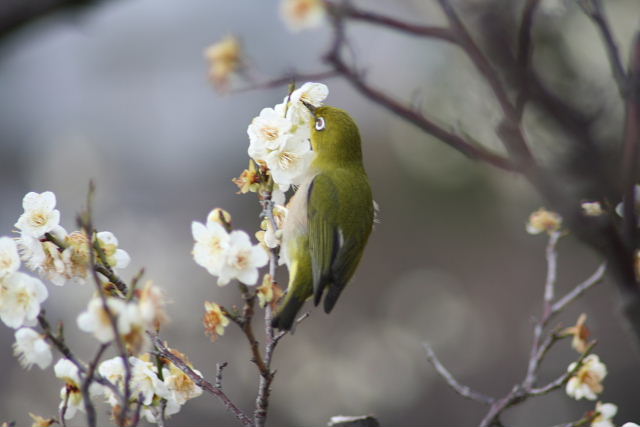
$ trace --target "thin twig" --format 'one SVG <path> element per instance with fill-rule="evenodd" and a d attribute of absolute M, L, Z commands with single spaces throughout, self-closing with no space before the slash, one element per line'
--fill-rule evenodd
<path fill-rule="evenodd" d="M 215 387 L 219 389 L 222 389 L 222 380 L 223 372 L 224 368 L 228 365 L 228 362 L 220 362 L 216 364 L 216 366 Z"/>
<path fill-rule="evenodd" d="M 440 376 L 446 381 L 449 386 L 459 394 L 464 397 L 486 405 L 491 405 L 495 400 L 494 398 L 482 394 L 473 390 L 467 386 L 460 384 L 442 364 L 437 357 L 431 346 L 427 343 L 423 343 L 423 346 L 426 352 L 427 359 L 434 367 Z"/>
<path fill-rule="evenodd" d="M 101 358 L 105 350 L 109 347 L 109 343 L 105 343 L 100 345 L 98 350 L 93 360 L 89 365 L 88 370 L 81 384 L 81 390 L 83 397 L 83 403 L 84 403 L 88 426 L 92 427 L 96 427 L 96 412 L 92 400 L 91 402 L 90 388 L 94 380 L 94 375 Z"/>
<path fill-rule="evenodd" d="M 544 311 L 545 315 L 550 310 L 552 301 L 555 295 L 555 285 L 557 278 L 557 259 L 558 257 L 556 249 L 557 244 L 561 235 L 561 231 L 554 231 L 550 234 L 548 243 L 545 251 L 547 264 L 547 273 L 544 290 Z"/>
<path fill-rule="evenodd" d="M 70 395 L 69 391 L 68 386 L 66 386 L 65 393 L 65 397 L 62 405 L 59 412 L 60 424 L 61 422 L 62 427 L 66 427 L 66 412 L 67 412 Z"/>
<path fill-rule="evenodd" d="M 585 350 L 580 356 L 573 368 L 562 375 L 556 379 L 545 385 L 541 387 L 536 388 L 532 388 L 526 392 L 531 396 L 537 396 L 546 394 L 561 387 L 573 376 L 577 373 L 582 366 L 585 358 L 589 355 L 596 344 L 594 340 Z"/>
<path fill-rule="evenodd" d="M 565 308 L 569 304 L 579 297 L 589 289 L 603 280 L 604 274 L 606 271 L 606 263 L 603 263 L 598 267 L 594 273 L 553 304 L 551 310 L 553 316 Z"/>
<path fill-rule="evenodd" d="M 199 375 L 180 358 L 170 351 L 161 340 L 157 334 L 147 331 L 156 349 L 158 355 L 169 360 L 192 380 L 197 385 L 217 398 L 224 404 L 225 408 L 231 412 L 244 426 L 253 426 L 252 420 L 239 409 L 219 387 L 206 381 L 203 377 Z"/>
<path fill-rule="evenodd" d="M 38 316 L 38 320 L 39 324 L 42 329 L 46 339 L 68 360 L 74 364 L 80 374 L 86 373 L 87 369 L 82 362 L 78 360 L 64 341 L 63 336 L 55 336 L 52 332 L 49 324 L 45 317 L 44 311 L 42 311 Z M 104 377 L 94 374 L 94 381 L 99 384 L 108 388 L 119 398 L 123 398 L 118 388 Z"/>

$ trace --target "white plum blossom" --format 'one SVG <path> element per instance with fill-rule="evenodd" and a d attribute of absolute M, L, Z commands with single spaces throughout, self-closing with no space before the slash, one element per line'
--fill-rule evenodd
<path fill-rule="evenodd" d="M 70 280 L 83 284 L 84 278 L 78 275 L 86 276 L 88 271 L 88 265 L 84 264 L 78 263 L 78 249 L 74 243 L 80 233 L 76 232 L 67 235 L 65 230 L 60 227 L 50 233 L 56 237 L 69 245 L 64 251 L 51 241 L 43 241 L 23 232 L 17 240 L 17 243 L 21 258 L 29 269 L 38 273 L 41 277 L 51 281 L 54 285 L 62 286 Z M 88 256 L 86 247 L 84 251 Z"/>
<path fill-rule="evenodd" d="M 275 183 L 279 185 L 280 190 L 285 191 L 292 185 L 296 185 L 301 184 L 309 170 L 309 167 L 314 158 L 315 154 L 311 149 L 310 143 L 306 140 L 299 140 L 296 138 L 289 138 L 281 150 L 270 152 L 265 159 Z"/>
<path fill-rule="evenodd" d="M 97 340 L 104 343 L 114 340 L 114 333 L 110 319 L 106 311 L 100 298 L 94 297 L 89 303 L 87 310 L 83 312 L 78 316 L 77 321 L 78 326 L 81 330 L 89 333 L 93 333 Z M 130 333 L 135 326 L 142 323 L 139 308 L 133 303 L 128 303 L 116 298 L 107 297 L 107 305 L 109 310 L 115 318 L 118 327 L 118 331 L 123 337 Z"/>
<path fill-rule="evenodd" d="M 20 260 L 17 247 L 15 240 L 9 237 L 0 237 L 0 280 L 12 274 L 18 270 L 20 266 Z"/>
<path fill-rule="evenodd" d="M 84 404 L 83 395 L 81 391 L 82 386 L 77 366 L 67 359 L 60 359 L 54 367 L 54 371 L 57 378 L 62 379 L 65 383 L 60 392 L 60 396 L 62 400 L 60 404 L 61 409 L 66 405 L 65 419 L 70 419 L 74 417 L 78 409 L 84 411 Z M 89 395 L 92 397 L 102 394 L 104 390 L 102 386 L 94 382 L 89 386 Z"/>
<path fill-rule="evenodd" d="M 322 102 L 329 96 L 329 90 L 327 86 L 321 83 L 307 82 L 291 93 L 290 101 L 294 106 L 304 102 L 304 103 L 309 104 L 317 108 L 318 107 L 322 106 Z"/>
<path fill-rule="evenodd" d="M 326 15 L 326 10 L 322 0 L 282 0 L 280 6 L 280 13 L 282 18 L 287 26 L 292 32 L 296 32 L 307 29 L 311 29 L 319 27 L 325 19 Z"/>
<path fill-rule="evenodd" d="M 228 250 L 230 238 L 229 234 L 221 224 L 212 220 L 208 220 L 206 226 L 196 221 L 192 222 L 192 232 L 195 242 L 192 253 L 197 264 L 207 269 L 208 272 L 213 275 L 218 275 L 223 264 L 226 252 Z"/>
<path fill-rule="evenodd" d="M 249 236 L 243 231 L 238 230 L 229 234 L 229 245 L 224 258 L 224 262 L 221 267 L 218 279 L 218 285 L 223 286 L 227 284 L 234 278 L 247 285 L 255 285 L 258 279 L 258 269 L 268 263 L 268 255 L 261 245 L 252 245 Z"/>
<path fill-rule="evenodd" d="M 40 304 L 48 297 L 48 293 L 47 289 L 42 282 L 38 279 L 21 272 L 16 272 L 4 279 L 0 285 L 0 319 L 9 327 L 16 329 L 24 325 L 33 324 L 40 311 Z"/>
<path fill-rule="evenodd" d="M 278 151 L 285 143 L 290 136 L 290 131 L 292 127 L 292 122 L 272 108 L 264 108 L 257 117 L 253 119 L 247 130 L 250 141 L 250 145 L 248 151 L 249 156 L 258 161 L 264 160 L 266 155 L 273 151 Z"/>
<path fill-rule="evenodd" d="M 293 91 L 290 95 L 285 97 L 283 103 L 276 105 L 275 109 L 279 114 L 284 115 L 286 109 L 286 116 L 291 119 L 294 125 L 292 132 L 304 137 L 310 137 L 310 127 L 313 116 L 306 104 L 310 105 L 317 108 L 322 106 L 324 100 L 329 96 L 329 90 L 327 86 L 321 83 L 307 82 L 297 89 Z"/>
<path fill-rule="evenodd" d="M 138 305 L 140 311 L 140 315 L 142 320 L 148 328 L 159 329 L 161 325 L 165 324 L 168 320 L 165 308 L 166 304 L 166 299 L 165 295 L 161 289 L 153 284 L 153 282 L 148 281 L 143 288 L 140 294 Z"/>
<path fill-rule="evenodd" d="M 591 427 L 615 427 L 615 424 L 611 421 L 616 414 L 618 409 L 616 405 L 611 403 L 605 403 L 597 402 L 595 410 L 598 414 L 591 422 Z"/>
<path fill-rule="evenodd" d="M 568 380 L 566 387 L 566 394 L 577 400 L 584 398 L 591 400 L 596 400 L 598 395 L 603 391 L 602 380 L 607 376 L 607 368 L 600 360 L 598 356 L 593 353 L 584 358 L 582 364 L 576 373 Z M 576 361 L 568 367 L 568 372 L 574 371 L 576 365 Z"/>
<path fill-rule="evenodd" d="M 157 423 L 158 415 L 160 411 L 160 405 L 156 405 L 150 406 L 142 406 L 141 415 L 145 419 L 150 423 Z M 181 406 L 175 400 L 171 399 L 166 399 L 166 405 L 164 410 L 164 414 L 167 418 L 171 416 L 180 412 Z"/>
<path fill-rule="evenodd" d="M 45 252 L 42 243 L 39 238 L 32 237 L 31 235 L 22 232 L 20 236 L 16 241 L 21 260 L 25 263 L 26 267 L 33 271 L 37 271 L 42 267 L 45 262 Z"/>
<path fill-rule="evenodd" d="M 130 261 L 130 255 L 125 251 L 118 248 L 118 239 L 110 232 L 104 231 L 96 234 L 96 237 L 101 247 L 105 254 L 108 263 L 112 268 L 122 269 L 127 267 Z"/>
<path fill-rule="evenodd" d="M 171 363 L 163 368 L 163 374 L 164 382 L 171 396 L 170 400 L 174 401 L 179 405 L 184 405 L 189 400 L 199 396 L 204 392 L 199 386 L 194 383 L 192 379 L 181 370 Z M 200 376 L 202 376 L 201 372 L 192 368 L 194 372 Z"/>
<path fill-rule="evenodd" d="M 56 202 L 56 198 L 54 193 L 49 191 L 38 194 L 33 191 L 24 196 L 23 201 L 24 212 L 19 218 L 15 226 L 24 233 L 36 238 L 40 238 L 46 233 L 50 232 L 59 226 L 60 212 L 55 208 Z"/>
<path fill-rule="evenodd" d="M 20 363 L 24 368 L 29 369 L 34 363 L 44 370 L 52 363 L 52 353 L 49 345 L 44 339 L 42 335 L 30 328 L 20 328 L 15 333 L 14 353 L 18 358 Z"/>
<path fill-rule="evenodd" d="M 138 395 L 142 394 L 142 403 L 149 406 L 153 401 L 155 395 L 166 399 L 170 399 L 170 395 L 165 384 L 161 381 L 153 370 L 154 364 L 132 356 L 128 358 L 131 371 L 131 381 L 130 383 L 132 400 L 137 400 Z M 121 356 L 116 357 L 103 361 L 98 368 L 98 372 L 112 383 L 124 391 L 125 369 Z M 120 404 L 119 400 L 110 389 L 106 393 L 108 402 L 113 406 Z"/>
<path fill-rule="evenodd" d="M 640 425 L 637 424 L 632 422 L 626 422 L 626 423 L 621 426 L 624 427 L 640 427 Z"/>

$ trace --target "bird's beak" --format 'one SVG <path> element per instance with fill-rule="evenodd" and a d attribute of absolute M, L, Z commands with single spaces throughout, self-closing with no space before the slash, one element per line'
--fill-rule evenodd
<path fill-rule="evenodd" d="M 314 117 L 315 119 L 316 113 L 317 108 L 311 104 L 308 103 L 304 101 L 301 101 L 305 106 L 311 113 Z"/>

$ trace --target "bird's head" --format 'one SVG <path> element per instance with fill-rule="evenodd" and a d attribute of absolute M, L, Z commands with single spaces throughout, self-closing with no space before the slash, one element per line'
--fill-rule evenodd
<path fill-rule="evenodd" d="M 333 163 L 344 164 L 352 162 L 362 163 L 362 158 L 360 136 L 357 126 L 349 114 L 345 110 L 330 106 L 324 106 L 316 108 L 310 105 L 306 104 L 314 117 L 311 123 L 311 141 L 313 150 L 316 152 L 316 163 L 328 161 Z"/>

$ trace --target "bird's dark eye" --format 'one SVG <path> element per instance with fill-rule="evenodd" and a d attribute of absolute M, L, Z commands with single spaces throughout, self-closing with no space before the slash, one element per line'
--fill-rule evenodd
<path fill-rule="evenodd" d="M 325 129 L 325 121 L 323 117 L 318 117 L 316 120 L 315 125 L 315 129 L 319 131 L 321 131 Z"/>

